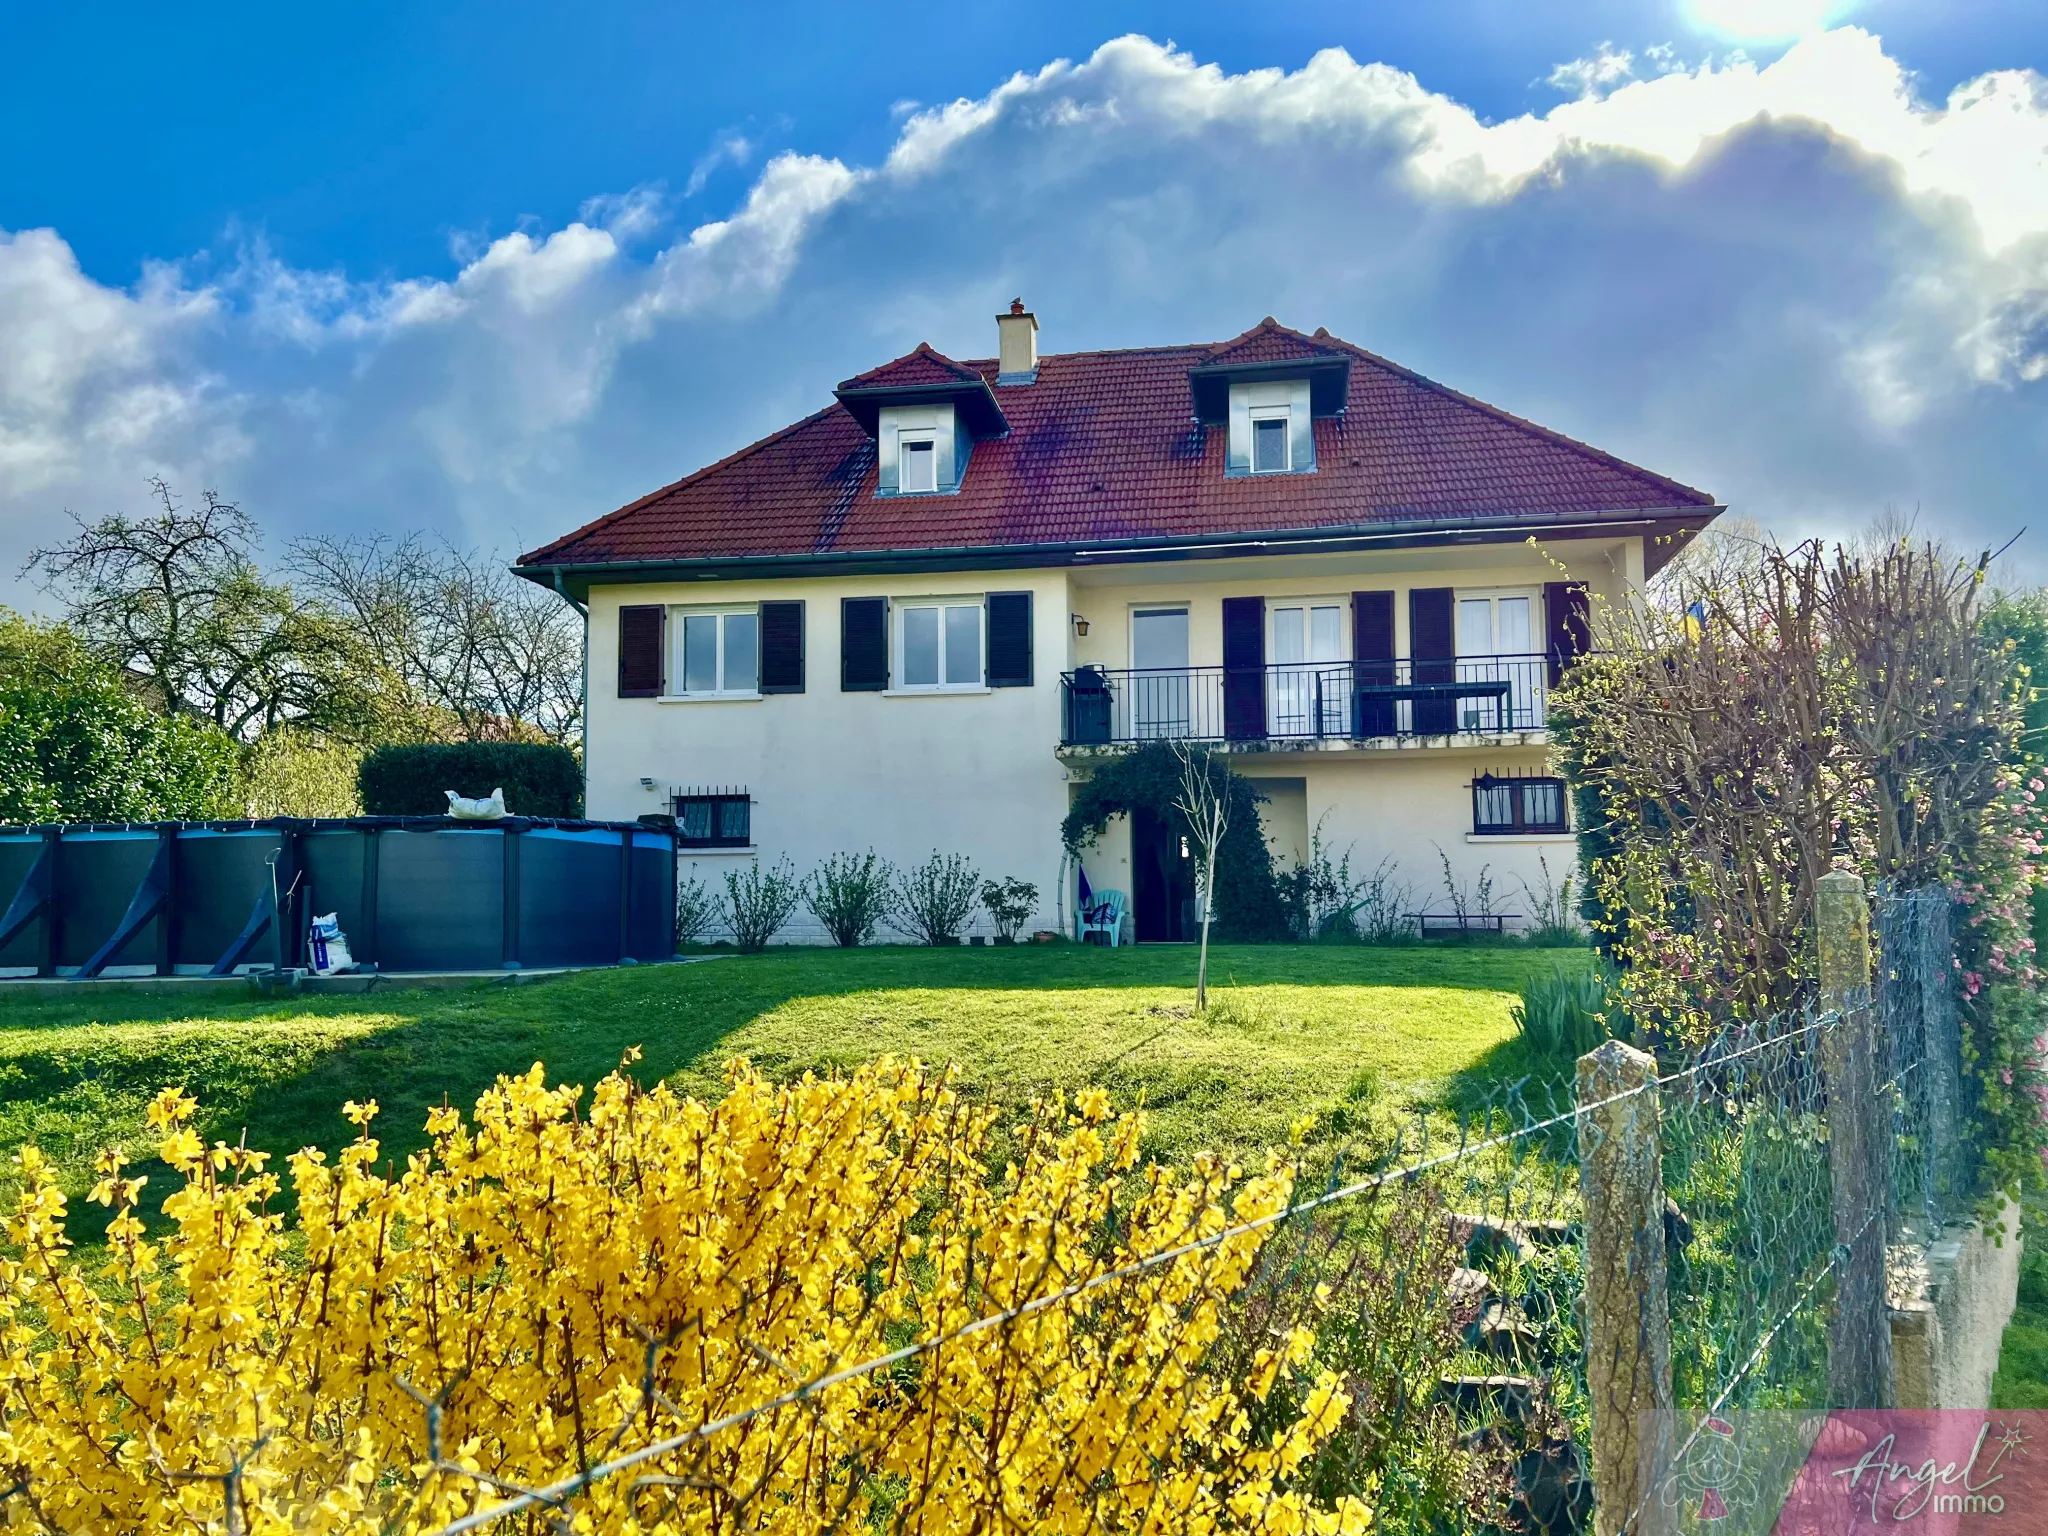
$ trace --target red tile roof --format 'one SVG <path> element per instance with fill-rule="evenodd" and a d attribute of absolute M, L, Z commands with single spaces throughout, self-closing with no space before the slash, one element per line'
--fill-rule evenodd
<path fill-rule="evenodd" d="M 975 384 L 981 382 L 981 375 L 971 366 L 953 362 L 922 341 L 911 353 L 842 382 L 838 387 L 842 391 L 960 383 Z"/>
<path fill-rule="evenodd" d="M 1030 546 L 1422 523 L 1451 530 L 1472 523 L 1635 520 L 1646 514 L 1708 511 L 1713 498 L 1448 389 L 1325 333 L 1309 338 L 1268 321 L 1228 343 L 1042 356 L 1035 383 L 994 390 L 1011 429 L 1006 436 L 975 443 L 961 490 L 947 495 L 876 497 L 874 444 L 839 403 L 522 557 L 520 564 L 541 566 L 717 560 L 741 557 Z M 1314 474 L 1225 478 L 1224 428 L 1191 421 L 1190 368 L 1334 354 L 1350 357 L 1346 410 L 1313 421 L 1318 467 Z M 994 359 L 957 364 L 924 346 L 848 383 L 868 387 L 996 377 Z"/>

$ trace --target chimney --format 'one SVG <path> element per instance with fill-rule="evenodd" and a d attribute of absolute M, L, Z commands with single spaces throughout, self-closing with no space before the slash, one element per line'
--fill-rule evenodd
<path fill-rule="evenodd" d="M 999 335 L 999 385 L 1028 385 L 1035 381 L 1037 369 L 1036 333 L 1037 323 L 1035 315 L 1026 310 L 1021 297 L 1013 299 L 1008 313 L 997 316 Z"/>

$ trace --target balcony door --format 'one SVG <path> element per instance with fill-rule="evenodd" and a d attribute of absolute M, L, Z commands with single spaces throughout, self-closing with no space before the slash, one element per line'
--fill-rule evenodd
<path fill-rule="evenodd" d="M 1465 731 L 1487 731 L 1533 727 L 1541 723 L 1541 656 L 1535 656 L 1539 594 L 1529 591 L 1460 592 L 1456 603 L 1456 642 L 1459 681 L 1507 682 L 1510 690 L 1504 703 L 1489 699 L 1458 700 L 1458 728 Z"/>
<path fill-rule="evenodd" d="M 1270 734 L 1277 736 L 1348 735 L 1349 691 L 1343 663 L 1342 607 L 1340 602 L 1283 601 L 1270 607 L 1271 627 L 1268 716 Z"/>
<path fill-rule="evenodd" d="M 1139 739 L 1178 739 L 1190 736 L 1189 619 L 1187 607 L 1138 608 L 1132 613 L 1130 700 L 1133 734 Z"/>

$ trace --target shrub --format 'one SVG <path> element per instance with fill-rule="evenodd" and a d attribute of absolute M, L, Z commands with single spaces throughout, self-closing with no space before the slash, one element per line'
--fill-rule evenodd
<path fill-rule="evenodd" d="M 812 914 L 841 947 L 855 947 L 869 942 L 888 914 L 893 868 L 871 849 L 864 855 L 844 854 L 829 856 L 803 885 L 803 900 Z"/>
<path fill-rule="evenodd" d="M 710 889 L 696 876 L 679 878 L 676 894 L 674 943 L 679 946 L 698 941 L 720 915 L 720 904 Z"/>
<path fill-rule="evenodd" d="M 802 898 L 802 884 L 789 861 L 783 859 L 768 867 L 752 861 L 741 871 L 728 871 L 725 875 L 727 894 L 721 915 L 733 935 L 734 944 L 743 952 L 760 952 L 787 923 Z"/>
<path fill-rule="evenodd" d="M 90 656 L 69 629 L 15 618 L 0 610 L 0 823 L 205 819 L 239 814 L 233 787 L 243 748 L 219 727 L 184 714 L 166 715 L 153 708 L 118 672 Z"/>
<path fill-rule="evenodd" d="M 552 744 L 475 742 L 396 745 L 378 748 L 365 756 L 357 777 L 365 813 L 376 815 L 446 815 L 446 790 L 470 797 L 488 797 L 494 788 L 504 789 L 508 811 L 515 815 L 570 820 L 583 815 L 582 764 L 571 749 Z"/>
<path fill-rule="evenodd" d="M 996 1118 L 960 1103 L 946 1077 L 887 1060 L 844 1077 L 775 1087 L 738 1062 L 723 1101 L 704 1105 L 612 1073 L 591 1091 L 547 1087 L 540 1065 L 483 1093 L 471 1122 L 447 1106 L 428 1115 L 429 1148 L 392 1169 L 369 1132 L 376 1104 L 345 1106 L 361 1136 L 337 1154 L 294 1153 L 288 1185 L 259 1152 L 199 1139 L 192 1100 L 167 1089 L 148 1113 L 173 1181 L 162 1237 L 147 1242 L 121 1152 L 102 1153 L 94 1199 L 113 1208 L 105 1250 L 75 1259 L 65 1233 L 66 1201 L 50 1161 L 26 1147 L 0 1275 L 0 1433 L 11 1505 L 44 1530 L 166 1536 L 202 1528 L 423 1536 L 523 1489 L 548 1487 L 604 1460 L 639 1457 L 638 1468 L 569 1493 L 541 1525 L 593 1532 L 732 1529 L 731 1489 L 757 1499 L 758 1525 L 792 1536 L 895 1527 L 905 1510 L 945 1531 L 1010 1528 L 1022 1508 L 1047 1536 L 1109 1530 L 1263 1528 L 1360 1536 L 1372 1516 L 1351 1496 L 1312 1511 L 1293 1471 L 1317 1454 L 1353 1405 L 1335 1367 L 1302 1369 L 1314 1315 L 1292 1310 L 1252 1342 L 1241 1374 L 1203 1369 L 1226 1310 L 1257 1266 L 1268 1228 L 1222 1236 L 1223 1227 L 1285 1212 L 1293 1170 L 1283 1161 L 1241 1184 L 1214 1159 L 1133 1179 L 1143 1127 L 1094 1091 L 1069 1110 L 1057 1094 L 1017 1129 L 1015 1162 L 989 1174 Z M 792 1401 L 791 1388 L 978 1317 L 1031 1304 L 1035 1310 L 890 1370 L 854 1375 Z M 742 1423 L 657 1455 L 653 1445 L 742 1412 Z"/>
<path fill-rule="evenodd" d="M 1001 939 L 1008 942 L 1014 942 L 1020 930 L 1038 908 L 1039 891 L 1035 884 L 1013 877 L 1007 877 L 1000 882 L 988 881 L 983 884 L 980 894 L 981 904 L 987 909 Z"/>
<path fill-rule="evenodd" d="M 1382 860 L 1369 875 L 1354 878 L 1349 867 L 1349 846 L 1333 865 L 1320 820 L 1312 833 L 1309 856 L 1276 880 L 1294 937 L 1306 941 L 1397 943 L 1410 937 L 1410 890 L 1393 877 L 1398 863 L 1390 856 Z"/>
<path fill-rule="evenodd" d="M 924 944 L 936 946 L 956 941 L 976 900 L 980 873 L 964 855 L 942 855 L 935 851 L 926 862 L 896 874 L 894 911 L 889 921 L 901 931 Z"/>
<path fill-rule="evenodd" d="M 364 752 L 361 747 L 287 726 L 269 731 L 244 753 L 236 794 L 243 814 L 253 818 L 280 816 L 341 818 L 362 814 L 358 776 Z"/>
<path fill-rule="evenodd" d="M 1606 984 L 1598 973 L 1567 971 L 1561 968 L 1525 982 L 1519 1001 L 1510 1007 L 1511 1019 L 1532 1054 L 1548 1060 L 1569 1060 L 1590 1051 L 1610 1037 L 1604 1018 L 1607 1002 Z"/>
<path fill-rule="evenodd" d="M 1572 899 L 1575 877 L 1568 873 L 1560 884 L 1552 878 L 1545 856 L 1538 854 L 1541 888 L 1531 888 L 1525 880 L 1521 882 L 1529 907 L 1529 925 L 1523 933 L 1525 941 L 1535 947 L 1579 947 L 1588 943 L 1589 935 L 1578 921 Z"/>

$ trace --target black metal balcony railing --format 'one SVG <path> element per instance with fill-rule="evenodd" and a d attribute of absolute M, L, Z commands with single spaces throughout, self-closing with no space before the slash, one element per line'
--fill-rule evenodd
<path fill-rule="evenodd" d="M 1199 667 L 1146 670 L 1083 668 L 1062 675 L 1063 744 L 1102 745 L 1173 739 L 1215 740 L 1363 739 L 1509 733 L 1543 729 L 1550 661 L 1541 654 L 1415 660 L 1291 663 L 1252 668 Z"/>

